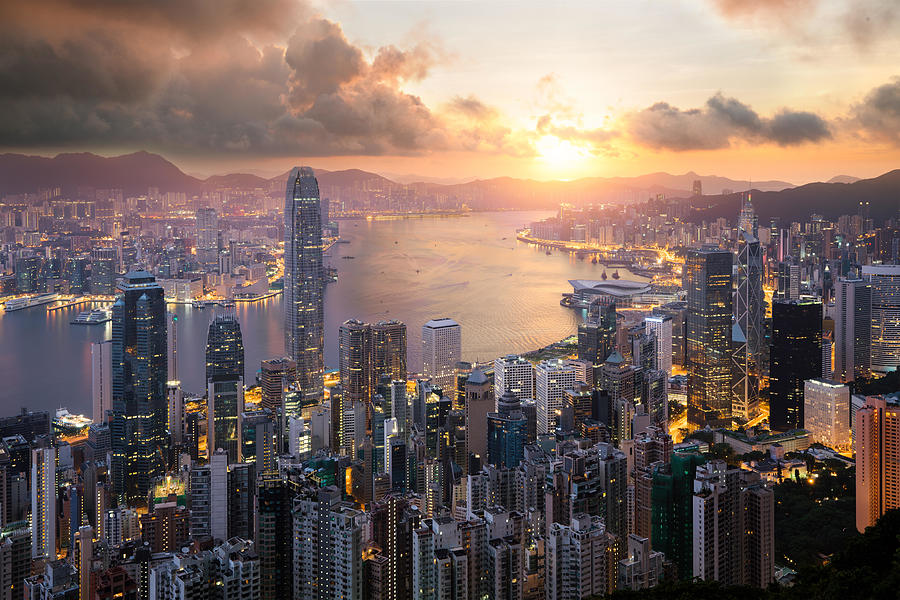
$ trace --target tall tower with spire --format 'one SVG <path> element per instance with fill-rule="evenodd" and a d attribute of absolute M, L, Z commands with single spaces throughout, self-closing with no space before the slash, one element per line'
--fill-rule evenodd
<path fill-rule="evenodd" d="M 758 220 L 753 208 L 749 190 L 743 202 L 738 223 L 738 238 L 737 255 L 738 259 L 737 290 L 735 297 L 735 321 L 732 331 L 732 359 L 734 374 L 732 386 L 732 413 L 735 417 L 750 420 L 757 414 L 759 402 L 759 381 L 764 349 L 764 336 L 765 301 L 762 286 L 762 251 L 758 238 Z"/>
<path fill-rule="evenodd" d="M 289 175 L 286 188 L 284 264 L 285 354 L 297 362 L 297 380 L 304 399 L 308 401 L 320 401 L 324 395 L 324 314 L 323 249 L 320 196 L 317 181 L 311 167 L 295 167 Z"/>

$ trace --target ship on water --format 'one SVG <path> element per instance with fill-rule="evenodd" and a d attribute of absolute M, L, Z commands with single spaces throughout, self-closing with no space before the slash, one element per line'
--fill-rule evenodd
<path fill-rule="evenodd" d="M 111 320 L 111 317 L 109 311 L 102 309 L 95 309 L 93 310 L 80 312 L 76 318 L 71 321 L 71 324 L 86 325 L 93 325 L 105 323 Z"/>
<path fill-rule="evenodd" d="M 58 299 L 58 293 L 49 293 L 32 296 L 17 298 L 8 301 L 3 305 L 6 312 L 14 311 L 41 305 L 48 304 Z"/>

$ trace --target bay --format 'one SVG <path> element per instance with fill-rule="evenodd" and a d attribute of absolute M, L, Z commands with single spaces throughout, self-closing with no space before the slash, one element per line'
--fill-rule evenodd
<path fill-rule="evenodd" d="M 450 317 L 461 323 L 464 359 L 486 361 L 505 354 L 525 352 L 551 343 L 574 333 L 582 314 L 559 305 L 562 292 L 571 292 L 568 279 L 599 279 L 604 267 L 561 251 L 546 251 L 515 240 L 515 230 L 532 221 L 551 215 L 547 212 L 496 212 L 457 217 L 404 219 L 380 221 L 342 220 L 341 237 L 350 243 L 333 245 L 325 261 L 339 270 L 338 282 L 326 286 L 326 366 L 338 367 L 338 327 L 349 317 L 372 322 L 383 319 L 399 319 L 407 324 L 409 369 L 421 370 L 421 326 L 431 318 Z M 69 324 L 80 309 L 47 312 L 43 306 L 0 315 L 0 416 L 18 411 L 20 406 L 53 411 L 59 407 L 86 414 L 91 412 L 90 342 L 110 337 L 110 325 L 78 326 Z M 261 360 L 283 355 L 283 308 L 281 295 L 264 301 L 236 306 L 245 344 L 246 382 L 253 383 Z M 203 394 L 206 334 L 214 309 L 197 309 L 187 305 L 169 305 L 178 316 L 178 377 L 187 391 Z M 622 279 L 639 279 L 622 269 Z"/>

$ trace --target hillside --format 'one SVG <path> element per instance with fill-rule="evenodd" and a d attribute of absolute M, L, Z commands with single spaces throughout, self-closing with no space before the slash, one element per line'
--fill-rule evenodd
<path fill-rule="evenodd" d="M 849 183 L 813 183 L 780 191 L 761 191 L 754 189 L 752 193 L 752 202 L 761 223 L 766 222 L 774 215 L 785 221 L 808 219 L 810 214 L 820 214 L 829 219 L 835 219 L 843 214 L 857 214 L 860 202 L 868 202 L 870 216 L 877 221 L 896 216 L 900 207 L 900 170 L 894 170 L 872 179 L 864 179 Z M 734 220 L 739 213 L 742 194 L 736 193 L 725 196 L 705 196 L 691 199 L 694 221 L 712 220 L 722 216 Z"/>

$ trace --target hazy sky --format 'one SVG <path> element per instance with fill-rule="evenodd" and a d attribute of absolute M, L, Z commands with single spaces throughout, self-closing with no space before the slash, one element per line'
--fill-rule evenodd
<path fill-rule="evenodd" d="M 507 175 L 542 179 L 636 174 L 660 170 L 803 182 L 843 174 L 871 176 L 900 166 L 900 6 L 895 0 L 826 1 L 822 0 L 648 0 L 575 2 L 487 1 L 419 2 L 292 0 L 38 0 L 0 5 L 0 146 L 3 150 L 44 154 L 86 150 L 109 154 L 145 149 L 159 152 L 194 174 L 247 170 L 275 174 L 299 162 L 325 168 L 356 167 L 390 173 L 462 178 Z"/>

